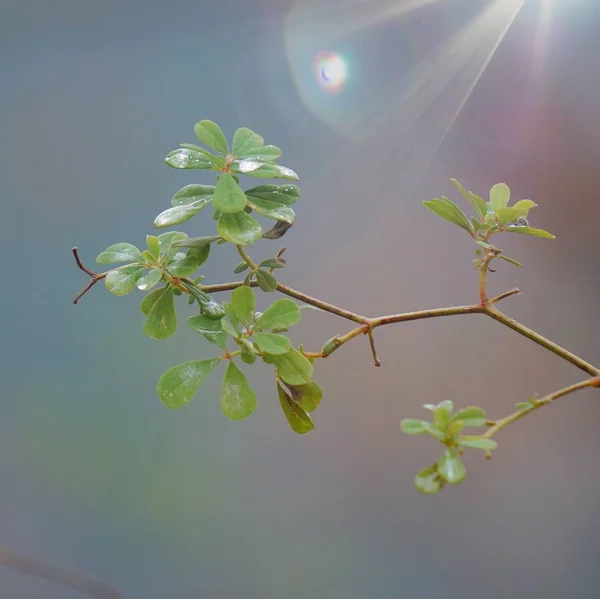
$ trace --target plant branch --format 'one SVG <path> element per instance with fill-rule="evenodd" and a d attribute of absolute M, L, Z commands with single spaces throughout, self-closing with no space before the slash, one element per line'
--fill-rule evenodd
<path fill-rule="evenodd" d="M 96 273 L 90 270 L 84 266 L 79 257 L 77 247 L 73 247 L 72 252 L 76 262 L 77 266 L 85 273 L 90 276 L 90 280 L 86 286 L 77 294 L 73 300 L 73 304 L 77 304 L 80 299 L 99 281 L 105 278 L 109 271 L 102 273 Z"/>
<path fill-rule="evenodd" d="M 288 286 L 278 282 L 277 289 L 280 293 L 296 299 L 325 311 L 358 323 L 364 323 L 368 321 L 368 318 L 305 294 Z M 244 281 L 238 281 L 234 282 L 209 285 L 198 285 L 198 288 L 207 293 L 214 293 L 230 291 L 244 285 Z M 257 281 L 253 281 L 250 285 L 252 287 L 258 287 Z"/>
<path fill-rule="evenodd" d="M 600 370 L 591 364 L 522 324 L 504 314 L 492 306 L 490 301 L 483 311 L 488 316 L 529 339 L 586 372 L 592 376 L 600 376 Z"/>
<path fill-rule="evenodd" d="M 116 590 L 105 583 L 84 573 L 57 565 L 30 558 L 16 553 L 6 548 L 0 547 L 0 565 L 30 576 L 35 576 L 81 592 L 96 599 L 123 599 L 122 595 Z"/>
<path fill-rule="evenodd" d="M 492 305 L 500 301 L 513 295 L 520 294 L 520 289 L 518 288 L 513 288 L 513 289 L 503 293 L 493 298 L 488 300 L 488 305 Z"/>
<path fill-rule="evenodd" d="M 374 336 L 372 327 L 369 327 L 367 334 L 368 334 L 371 351 L 374 362 L 375 367 L 380 367 L 382 362 L 378 359 L 374 340 Z"/>
<path fill-rule="evenodd" d="M 480 272 L 480 304 L 441 308 L 369 318 L 318 299 L 278 282 L 277 290 L 283 294 L 361 325 L 344 335 L 335 338 L 336 349 L 360 334 L 369 334 L 375 365 L 381 364 L 375 355 L 372 333 L 373 329 L 386 325 L 415 320 L 465 314 L 484 314 L 522 335 L 593 376 L 600 376 L 600 369 L 504 314 L 495 308 L 495 303 L 521 292 L 516 288 L 488 300 L 486 287 L 486 274 L 490 263 L 496 254 L 490 253 L 483 262 Z M 82 291 L 73 299 L 74 304 L 100 280 L 106 277 L 107 273 L 95 273 L 84 266 L 78 255 L 78 250 L 75 246 L 72 250 L 78 267 L 90 277 L 90 281 Z M 244 284 L 242 281 L 197 287 L 206 293 L 214 293 L 236 289 Z M 248 255 L 242 246 L 236 246 L 240 255 L 252 269 L 258 269 L 257 265 Z M 325 357 L 322 352 L 305 352 L 307 356 L 320 358 Z M 252 281 L 251 286 L 256 287 L 257 283 Z"/>
<path fill-rule="evenodd" d="M 242 259 L 248 265 L 252 272 L 256 272 L 258 270 L 258 266 L 252 259 L 245 250 L 243 246 L 239 245 L 236 245 L 236 248 Z"/>
<path fill-rule="evenodd" d="M 491 438 L 498 432 L 514 422 L 545 405 L 547 405 L 560 398 L 582 389 L 593 387 L 600 388 L 600 375 L 574 384 L 549 394 L 539 399 L 530 399 L 531 407 L 519 410 L 500 420 L 492 424 L 491 428 L 482 436 L 487 438 Z"/>

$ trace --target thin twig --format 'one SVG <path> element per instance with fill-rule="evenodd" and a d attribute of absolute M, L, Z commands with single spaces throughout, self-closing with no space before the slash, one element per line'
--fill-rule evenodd
<path fill-rule="evenodd" d="M 518 333 L 524 336 L 579 368 L 592 376 L 600 376 L 600 370 L 591 364 L 546 338 L 529 328 L 504 314 L 492 306 L 489 305 L 484 308 L 484 313 L 493 319 L 503 324 Z"/>
<path fill-rule="evenodd" d="M 531 399 L 531 407 L 519 410 L 496 422 L 487 430 L 483 437 L 490 438 L 507 426 L 545 405 L 547 405 L 560 398 L 577 391 L 585 388 L 596 387 L 600 387 L 600 375 L 574 384 L 549 394 L 539 399 Z"/>
<path fill-rule="evenodd" d="M 382 362 L 378 359 L 376 350 L 375 346 L 373 330 L 370 326 L 367 333 L 368 334 L 370 346 L 375 367 L 380 367 Z"/>
<path fill-rule="evenodd" d="M 45 579 L 66 587 L 76 590 L 96 599 L 124 599 L 122 595 L 115 589 L 103 582 L 82 572 L 17 554 L 9 549 L 0 547 L 0 564 L 23 574 Z"/>
<path fill-rule="evenodd" d="M 513 289 L 503 293 L 493 298 L 488 300 L 488 304 L 492 305 L 504 299 L 517 294 L 520 294 L 520 289 L 518 288 L 513 288 Z"/>
<path fill-rule="evenodd" d="M 77 294 L 73 300 L 73 304 L 77 304 L 80 299 L 99 281 L 105 278 L 108 272 L 100 273 L 96 273 L 92 271 L 85 267 L 79 257 L 77 247 L 73 247 L 72 252 L 76 262 L 77 266 L 85 273 L 90 276 L 90 280 L 86 286 Z"/>

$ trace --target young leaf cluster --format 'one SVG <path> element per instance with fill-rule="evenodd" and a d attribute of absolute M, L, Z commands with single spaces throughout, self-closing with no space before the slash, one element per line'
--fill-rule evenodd
<path fill-rule="evenodd" d="M 496 256 L 516 266 L 523 266 L 517 261 L 502 255 L 501 249 L 489 244 L 489 240 L 492 235 L 505 232 L 523 234 L 548 239 L 555 239 L 553 235 L 544 230 L 530 227 L 528 220 L 529 212 L 538 205 L 528 199 L 522 199 L 509 207 L 511 194 L 510 189 L 506 183 L 498 183 L 492 187 L 489 194 L 489 201 L 485 201 L 479 196 L 467 190 L 455 179 L 450 180 L 469 203 L 475 214 L 468 218 L 459 206 L 446 197 L 424 201 L 423 205 L 434 214 L 463 229 L 483 248 L 494 252 Z M 482 249 L 476 249 L 477 258 L 473 262 L 476 269 L 480 268 L 486 258 Z"/>
<path fill-rule="evenodd" d="M 234 134 L 231 149 L 221 128 L 212 121 L 204 120 L 196 124 L 195 132 L 200 142 L 209 147 L 211 151 L 194 144 L 181 144 L 181 148 L 168 152 L 165 163 L 175 169 L 206 170 L 220 172 L 215 186 L 194 184 L 185 186 L 174 195 L 169 208 L 160 213 L 153 223 L 159 228 L 177 225 L 190 219 L 210 204 L 214 211 L 213 217 L 217 222 L 217 233 L 223 240 L 242 246 L 250 246 L 262 238 L 278 238 L 294 223 L 295 213 L 291 207 L 299 197 L 299 188 L 292 184 L 279 185 L 263 184 L 244 191 L 239 184 L 239 175 L 262 179 L 276 178 L 297 181 L 299 177 L 293 170 L 276 164 L 282 153 L 277 146 L 265 145 L 262 137 L 249 129 L 240 127 Z M 264 232 L 260 223 L 252 216 L 253 212 L 276 222 L 270 231 Z"/>
<path fill-rule="evenodd" d="M 230 302 L 222 304 L 223 314 L 218 318 L 202 313 L 187 318 L 187 324 L 209 342 L 225 352 L 213 358 L 188 362 L 172 367 L 163 374 L 158 383 L 158 396 L 168 408 L 181 408 L 191 401 L 214 368 L 222 361 L 227 363 L 221 387 L 221 407 L 224 415 L 233 420 L 245 419 L 253 413 L 257 405 L 257 397 L 245 375 L 236 362 L 237 358 L 246 365 L 253 365 L 259 357 L 263 363 L 274 366 L 279 398 L 285 415 L 292 429 L 299 433 L 309 432 L 314 427 L 309 414 L 317 408 L 322 396 L 319 386 L 312 381 L 313 364 L 299 349 L 295 348 L 287 335 L 283 334 L 299 322 L 301 315 L 300 307 L 292 299 L 285 298 L 276 300 L 262 313 L 256 311 L 256 298 L 252 287 L 243 285 L 233 291 Z M 237 348 L 231 352 L 229 345 L 233 345 Z"/>
<path fill-rule="evenodd" d="M 420 471 L 415 478 L 415 485 L 423 494 L 434 494 L 443 489 L 446 484 L 455 485 L 461 483 L 466 477 L 467 471 L 461 457 L 465 448 L 483 450 L 487 456 L 491 456 L 491 451 L 498 446 L 495 440 L 479 435 L 464 435 L 463 431 L 467 428 L 479 428 L 485 426 L 487 421 L 485 411 L 481 408 L 474 406 L 464 408 L 453 414 L 453 402 L 448 399 L 435 405 L 427 403 L 424 407 L 432 413 L 432 420 L 412 419 L 408 418 L 401 421 L 401 429 L 404 433 L 413 435 L 422 434 L 429 434 L 439 441 L 445 448 L 443 455 L 438 461 Z"/>

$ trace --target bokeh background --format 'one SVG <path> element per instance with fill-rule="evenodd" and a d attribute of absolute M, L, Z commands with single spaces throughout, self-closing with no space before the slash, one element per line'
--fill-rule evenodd
<path fill-rule="evenodd" d="M 285 283 L 352 310 L 372 315 L 472 302 L 477 294 L 469 237 L 421 208 L 421 201 L 444 194 L 461 201 L 447 179 L 454 176 L 483 196 L 494 182 L 507 181 L 516 195 L 537 201 L 532 224 L 556 233 L 555 242 L 507 235 L 502 247 L 526 265 L 522 271 L 505 264 L 490 280 L 494 293 L 519 285 L 524 293 L 503 303 L 506 312 L 596 364 L 600 363 L 600 209 L 598 205 L 600 129 L 600 7 L 595 0 L 514 1 L 456 0 L 280 0 L 158 1 L 4 0 L 0 5 L 0 186 L 2 210 L 0 412 L 0 545 L 29 556 L 89 572 L 117 588 L 126 598 L 416 598 L 599 597 L 600 399 L 586 390 L 503 431 L 493 462 L 468 455 L 468 481 L 435 497 L 422 497 L 413 487 L 413 474 L 437 458 L 439 450 L 430 440 L 400 435 L 399 419 L 423 414 L 421 404 L 446 399 L 485 406 L 491 418 L 508 414 L 515 403 L 583 379 L 582 372 L 492 321 L 476 316 L 408 323 L 377 331 L 382 368 L 374 369 L 365 340 L 354 341 L 315 370 L 326 395 L 310 436 L 294 436 L 282 416 L 267 369 L 255 368 L 249 375 L 260 396 L 259 410 L 246 422 L 229 422 L 220 414 L 217 375 L 184 410 L 167 411 L 156 397 L 155 384 L 163 370 L 182 361 L 211 355 L 211 347 L 181 325 L 175 338 L 160 343 L 143 336 L 138 292 L 116 299 L 99 286 L 75 307 L 70 300 L 87 280 L 73 263 L 70 248 L 76 244 L 90 267 L 99 251 L 120 240 L 140 245 L 175 191 L 188 182 L 210 182 L 211 174 L 174 171 L 163 165 L 164 155 L 183 141 L 194 142 L 193 123 L 206 117 L 220 123 L 229 137 L 238 126 L 248 126 L 285 151 L 282 162 L 300 173 L 302 193 L 295 227 L 284 237 L 289 265 L 280 277 Z M 77 592 L 0 568 L 0 595 L 12 599 L 81 597 Z M 310 61 L 321 51 L 337 52 L 347 60 L 348 77 L 341 93 L 329 94 L 315 82 Z M 330 315 L 307 311 L 293 338 L 316 350 L 328 337 L 350 326 Z M 235 254 L 217 247 L 204 271 L 209 282 L 231 280 Z M 214 224 L 204 213 L 179 228 L 196 235 L 210 233 Z M 272 255 L 276 242 L 264 242 L 254 250 L 257 257 Z"/>

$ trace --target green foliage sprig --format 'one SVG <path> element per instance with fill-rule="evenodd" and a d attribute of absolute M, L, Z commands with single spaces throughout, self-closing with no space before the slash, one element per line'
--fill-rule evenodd
<path fill-rule="evenodd" d="M 165 162 L 175 169 L 208 170 L 218 172 L 216 186 L 189 184 L 175 193 L 170 206 L 154 219 L 156 229 L 180 225 L 211 205 L 216 226 L 214 235 L 190 238 L 186 233 L 175 231 L 146 236 L 146 248 L 142 250 L 129 243 L 116 243 L 98 255 L 98 264 L 122 264 L 99 274 L 83 266 L 76 247 L 72 249 L 78 267 L 91 277 L 86 287 L 75 297 L 74 304 L 101 279 L 114 295 L 125 295 L 137 288 L 145 293 L 139 308 L 145 317 L 144 333 L 156 339 L 169 339 L 177 330 L 176 296 L 187 296 L 189 304 L 196 304 L 198 313 L 185 319 L 188 326 L 205 338 L 216 350 L 214 358 L 190 361 L 169 368 L 158 380 L 158 398 L 169 408 L 181 408 L 191 401 L 212 371 L 221 363 L 225 364 L 221 393 L 221 411 L 232 420 L 246 419 L 256 408 L 257 398 L 242 369 L 261 361 L 273 368 L 277 396 L 290 427 L 301 435 L 315 428 L 311 415 L 322 401 L 322 390 L 313 380 L 314 365 L 356 337 L 367 335 L 375 366 L 381 365 L 376 353 L 374 331 L 381 326 L 413 320 L 463 314 L 485 314 L 569 362 L 590 375 L 587 379 L 538 399 L 516 404 L 516 411 L 498 421 L 488 419 L 482 407 L 470 406 L 455 411 L 451 400 L 425 405 L 432 419 L 403 419 L 400 428 L 407 434 L 429 434 L 445 447 L 441 459 L 416 474 L 415 487 L 427 495 L 463 481 L 467 472 L 461 457 L 465 449 L 480 450 L 489 458 L 497 446 L 495 434 L 535 410 L 573 392 L 588 387 L 600 387 L 599 369 L 499 311 L 497 302 L 521 292 L 516 288 L 489 299 L 486 280 L 493 261 L 499 259 L 519 267 L 523 266 L 490 242 L 491 236 L 503 233 L 517 233 L 545 239 L 555 239 L 549 232 L 529 226 L 529 213 L 537 204 L 525 198 L 510 205 L 510 188 L 503 182 L 492 187 L 488 201 L 465 189 L 456 179 L 451 180 L 475 213 L 469 217 L 446 196 L 422 202 L 428 210 L 466 231 L 476 244 L 473 267 L 480 274 L 478 303 L 369 318 L 302 293 L 280 282 L 274 272 L 285 267 L 284 247 L 257 265 L 246 249 L 262 239 L 279 239 L 293 226 L 295 215 L 292 206 L 300 197 L 300 189 L 294 184 L 263 184 L 244 190 L 240 186 L 240 176 L 298 181 L 297 173 L 277 163 L 282 151 L 248 128 L 236 129 L 230 148 L 221 127 L 205 119 L 194 126 L 198 139 L 212 151 L 190 143 L 168 153 Z M 319 351 L 305 351 L 302 346 L 295 347 L 287 333 L 300 321 L 303 308 L 316 308 L 356 323 L 356 327 L 325 342 Z M 235 245 L 241 259 L 232 272 L 247 273 L 243 281 L 206 285 L 197 271 L 209 259 L 212 247 L 227 243 Z M 276 300 L 262 313 L 256 311 L 255 287 L 268 294 L 277 291 L 289 297 Z M 231 290 L 230 301 L 218 302 L 212 295 Z M 266 232 L 258 218 L 275 221 Z M 480 429 L 479 434 L 465 434 L 466 429 Z"/>

